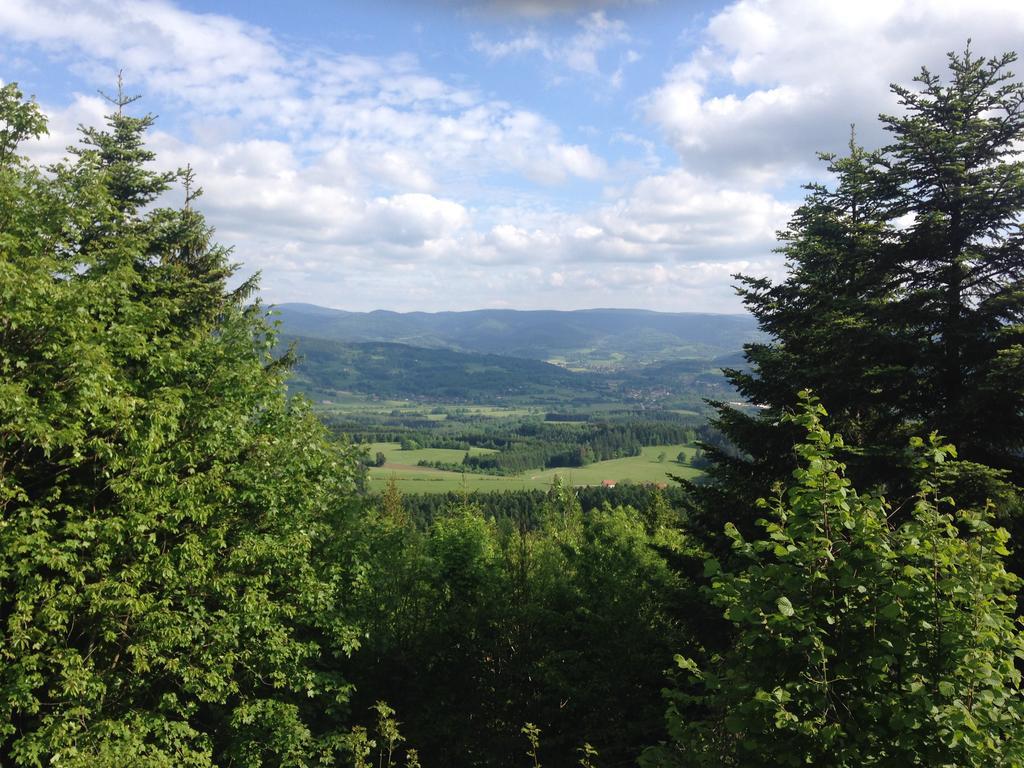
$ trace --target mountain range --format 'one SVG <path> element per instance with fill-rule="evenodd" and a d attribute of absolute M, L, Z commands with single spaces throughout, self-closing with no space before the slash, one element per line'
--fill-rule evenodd
<path fill-rule="evenodd" d="M 321 401 L 330 401 L 338 393 L 350 392 L 390 399 L 410 398 L 446 402 L 520 402 L 581 405 L 614 402 L 653 403 L 668 400 L 699 408 L 703 398 L 725 399 L 736 396 L 720 372 L 723 366 L 742 366 L 742 345 L 759 337 L 755 323 L 749 316 L 671 313 L 613 309 L 554 311 L 485 310 L 441 313 L 349 312 L 305 304 L 287 304 L 277 307 L 281 345 L 294 345 L 299 356 L 291 386 Z"/>
<path fill-rule="evenodd" d="M 760 338 L 755 321 L 750 315 L 722 315 L 695 313 L 665 313 L 634 309 L 542 310 L 528 311 L 497 309 L 433 313 L 419 312 L 401 313 L 389 311 L 351 312 L 306 304 L 283 304 L 276 307 L 284 334 L 352 343 L 397 343 L 411 346 L 549 361 L 570 369 L 600 371 L 631 369 L 652 363 L 689 359 L 707 360 L 741 351 L 744 343 Z"/>

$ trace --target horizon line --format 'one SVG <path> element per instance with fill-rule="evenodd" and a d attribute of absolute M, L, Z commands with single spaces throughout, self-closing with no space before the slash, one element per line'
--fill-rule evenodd
<path fill-rule="evenodd" d="M 537 308 L 525 309 L 510 307 L 480 307 L 472 309 L 451 309 L 433 310 L 413 309 L 407 310 L 389 309 L 381 307 L 370 310 L 347 309 L 301 301 L 283 301 L 279 302 L 266 302 L 266 306 L 271 309 L 289 306 L 302 306 L 354 314 L 370 314 L 376 312 L 386 312 L 396 314 L 426 314 L 465 313 L 491 311 L 512 312 L 552 312 L 567 313 L 605 311 L 624 312 L 640 312 L 671 315 L 687 314 L 692 315 L 708 315 L 730 317 L 752 317 L 751 313 L 745 311 L 737 312 L 719 312 L 696 310 L 658 310 L 639 307 L 591 307 L 571 309 L 549 308 Z"/>

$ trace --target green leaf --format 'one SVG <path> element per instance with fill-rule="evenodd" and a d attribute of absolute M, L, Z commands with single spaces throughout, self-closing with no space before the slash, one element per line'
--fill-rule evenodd
<path fill-rule="evenodd" d="M 784 596 L 777 598 L 776 605 L 778 610 L 783 616 L 790 617 L 794 615 L 794 609 L 792 604 L 788 598 Z"/>

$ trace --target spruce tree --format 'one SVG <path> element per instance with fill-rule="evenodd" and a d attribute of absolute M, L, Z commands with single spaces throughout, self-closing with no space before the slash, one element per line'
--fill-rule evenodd
<path fill-rule="evenodd" d="M 915 360 L 925 385 L 917 409 L 907 408 L 908 416 L 920 421 L 926 431 L 937 430 L 955 443 L 963 457 L 1010 471 L 1018 482 L 1024 482 L 1024 243 L 1020 221 L 1024 208 L 1024 163 L 1018 159 L 1024 131 L 1024 87 L 1007 69 L 1017 58 L 1011 52 L 994 59 L 973 58 L 968 48 L 962 55 L 949 54 L 950 83 L 924 69 L 915 79 L 917 90 L 893 86 L 905 113 L 881 118 L 894 141 L 886 150 L 899 191 L 890 217 L 912 217 L 912 225 L 898 232 L 898 256 L 891 268 L 900 284 L 900 304 L 909 327 L 919 330 Z"/>
<path fill-rule="evenodd" d="M 1024 482 L 1024 245 L 1019 224 L 1024 208 L 1024 166 L 1018 157 L 1024 133 L 1024 87 L 1008 70 L 1014 54 L 986 60 L 966 52 L 949 54 L 949 83 L 925 69 L 915 78 L 916 88 L 892 86 L 905 112 L 879 118 L 894 140 L 880 151 L 868 152 L 851 140 L 847 156 L 823 155 L 835 180 L 831 186 L 814 186 L 780 238 L 788 272 L 783 283 L 739 275 L 739 294 L 771 341 L 746 347 L 747 368 L 726 371 L 731 381 L 759 410 L 737 409 L 718 402 L 716 426 L 730 439 L 733 451 L 708 446 L 710 482 L 698 490 L 695 517 L 713 532 L 794 467 L 793 432 L 779 422 L 803 387 L 811 388 L 828 405 L 837 429 L 849 437 L 845 458 L 854 481 L 866 487 L 885 486 L 892 494 L 911 494 L 915 484 L 913 468 L 905 461 L 907 440 L 914 434 L 939 433 L 958 447 L 962 461 L 947 480 L 950 488 L 975 500 L 998 496 L 1001 514 L 1012 516 L 1019 505 L 1012 484 Z M 734 521 L 749 534 L 753 522 L 749 515 Z"/>
<path fill-rule="evenodd" d="M 153 171 L 144 139 L 150 120 L 128 116 L 123 92 L 105 129 L 86 129 L 76 159 L 44 173 L 11 151 L 0 168 L 0 759 L 4 766 L 110 766 L 302 765 L 337 760 L 347 740 L 345 712 L 350 687 L 340 672 L 340 658 L 358 642 L 337 601 L 346 574 L 321 557 L 327 538 L 344 534 L 357 459 L 326 440 L 322 427 L 303 404 L 286 398 L 283 364 L 272 356 L 274 337 L 263 310 L 227 285 L 234 269 L 196 210 L 149 209 L 177 175 Z M 29 138 L 43 127 L 37 111 L 5 87 L 0 124 L 14 125 L 15 139 Z"/>

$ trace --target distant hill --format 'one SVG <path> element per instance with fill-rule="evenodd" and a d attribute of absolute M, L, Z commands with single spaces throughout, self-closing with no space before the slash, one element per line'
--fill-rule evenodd
<path fill-rule="evenodd" d="M 725 315 L 690 313 L 666 313 L 628 309 L 598 309 L 571 311 L 484 310 L 430 313 L 421 312 L 401 313 L 381 310 L 370 312 L 349 312 L 305 304 L 283 304 L 276 307 L 285 334 L 353 343 L 397 343 L 420 347 L 552 361 L 566 367 L 594 370 L 622 370 L 656 362 L 684 359 L 710 359 L 739 352 L 744 343 L 760 337 L 754 319 L 747 315 Z"/>
<path fill-rule="evenodd" d="M 424 347 L 388 342 L 346 342 L 282 334 L 280 345 L 295 344 L 299 360 L 290 386 L 319 400 L 329 400 L 339 391 L 373 395 L 386 399 L 417 399 L 445 402 L 512 402 L 547 403 L 555 406 L 582 405 L 609 402 L 646 402 L 684 396 L 689 404 L 699 404 L 701 397 L 719 397 L 730 391 L 713 361 L 688 360 L 654 364 L 627 370 L 602 372 L 574 371 L 538 360 Z"/>
<path fill-rule="evenodd" d="M 542 361 L 487 354 L 460 352 L 448 349 L 427 348 L 388 342 L 365 342 L 351 343 L 284 334 L 280 340 L 284 344 L 294 342 L 299 356 L 295 381 L 299 388 L 319 394 L 341 391 L 378 395 L 383 398 L 420 398 L 447 401 L 486 401 L 516 399 L 577 398 L 600 400 L 602 391 L 609 387 L 602 377 L 589 373 L 572 371 Z"/>

